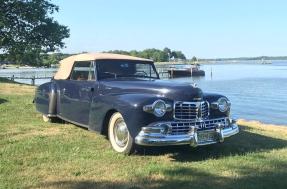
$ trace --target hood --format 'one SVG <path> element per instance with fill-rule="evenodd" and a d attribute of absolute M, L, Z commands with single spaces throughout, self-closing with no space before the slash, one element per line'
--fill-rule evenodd
<path fill-rule="evenodd" d="M 184 83 L 165 80 L 154 80 L 134 79 L 130 79 L 126 79 L 108 80 L 100 81 L 101 85 L 100 89 L 102 94 L 136 94 L 134 93 L 155 95 L 159 97 L 164 97 L 172 100 L 179 101 L 201 101 L 203 97 L 202 89 L 193 86 L 193 84 L 189 83 Z"/>

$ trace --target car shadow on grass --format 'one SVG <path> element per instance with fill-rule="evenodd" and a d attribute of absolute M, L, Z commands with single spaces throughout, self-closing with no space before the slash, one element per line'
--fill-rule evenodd
<path fill-rule="evenodd" d="M 183 162 L 194 161 L 203 161 L 209 159 L 218 159 L 223 157 L 239 155 L 244 155 L 248 153 L 265 151 L 269 151 L 275 149 L 281 149 L 287 147 L 287 140 L 278 139 L 250 132 L 247 127 L 242 126 L 240 133 L 230 138 L 227 138 L 224 143 L 198 147 L 194 148 L 187 146 L 178 146 L 156 147 L 145 147 L 139 150 L 138 155 L 146 155 L 155 156 L 167 154 L 170 154 L 170 157 L 175 161 Z"/>
<path fill-rule="evenodd" d="M 82 180 L 74 181 L 76 180 L 68 180 L 42 183 L 41 187 L 46 188 L 56 188 L 83 189 L 87 188 L 92 189 L 101 189 L 105 188 L 118 189 L 133 189 L 156 188 L 162 189 L 187 188 L 192 188 L 203 189 L 207 188 L 218 189 L 227 188 L 238 189 L 251 188 L 255 189 L 270 188 L 286 188 L 286 183 L 287 167 L 285 162 L 277 162 L 277 164 L 283 166 L 281 171 L 275 171 L 277 172 L 265 170 L 258 173 L 257 170 L 251 167 L 243 167 L 241 170 L 241 165 L 239 164 L 231 168 L 237 171 L 237 173 L 244 176 L 238 177 L 229 177 L 215 174 L 196 168 L 180 167 L 176 167 L 172 169 L 167 168 L 162 170 L 163 178 L 157 179 L 153 179 L 145 177 L 140 177 L 132 176 L 131 182 L 111 181 Z"/>
<path fill-rule="evenodd" d="M 8 102 L 8 100 L 0 98 L 0 104 L 2 104 Z"/>
<path fill-rule="evenodd" d="M 40 186 L 44 188 L 67 189 L 142 189 L 142 187 L 133 185 L 129 183 L 119 182 L 109 182 L 107 181 L 103 182 L 99 182 L 91 180 L 86 180 L 84 181 L 58 181 L 54 182 L 44 183 L 44 184 Z M 27 187 L 26 189 L 30 188 L 31 187 Z"/>
<path fill-rule="evenodd" d="M 251 188 L 255 189 L 270 188 L 286 188 L 287 167 L 286 160 L 277 159 L 269 160 L 262 156 L 256 156 L 255 165 L 252 163 L 242 164 L 234 162 L 229 163 L 227 168 L 229 170 L 223 174 L 198 167 L 192 167 L 179 163 L 172 166 L 162 167 L 160 170 L 161 177 L 146 176 L 132 175 L 124 181 L 114 180 L 110 178 L 98 180 L 76 178 L 69 180 L 60 179 L 55 181 L 48 181 L 41 183 L 40 188 L 62 188 L 77 189 L 92 188 L 100 189 L 104 188 L 125 189 L 133 189 L 156 188 L 164 189 L 175 188 L 195 188 L 200 189 L 211 188 L 216 189 L 229 188 L 236 189 Z M 264 152 L 287 147 L 287 141 L 253 133 L 248 130 L 248 127 L 241 127 L 241 132 L 237 135 L 227 140 L 226 143 L 196 148 L 192 148 L 184 146 L 159 148 L 147 148 L 142 152 L 135 155 L 142 156 L 147 155 L 156 156 L 168 154 L 175 161 L 182 162 L 203 161 L 209 159 L 217 159 L 224 157 L 243 155 L 254 152 Z M 264 167 L 259 168 L 256 164 L 261 162 Z"/>

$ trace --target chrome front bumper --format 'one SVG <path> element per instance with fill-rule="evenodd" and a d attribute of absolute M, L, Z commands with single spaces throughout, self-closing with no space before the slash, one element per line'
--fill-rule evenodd
<path fill-rule="evenodd" d="M 197 128 L 192 126 L 190 130 L 187 134 L 176 135 L 168 134 L 168 131 L 163 131 L 169 129 L 163 128 L 157 122 L 154 127 L 150 126 L 146 127 L 143 127 L 139 134 L 136 136 L 135 141 L 136 144 L 146 146 L 155 146 L 178 145 L 186 145 L 188 144 L 195 147 L 198 146 L 207 145 L 216 143 L 220 142 L 224 142 L 225 138 L 235 135 L 239 132 L 239 128 L 235 121 L 230 121 L 229 125 L 225 125 L 218 124 L 215 128 L 211 129 L 198 131 Z M 202 136 L 213 136 L 211 137 L 207 137 L 203 140 Z M 158 128 L 158 132 L 152 132 L 157 130 L 155 129 Z"/>

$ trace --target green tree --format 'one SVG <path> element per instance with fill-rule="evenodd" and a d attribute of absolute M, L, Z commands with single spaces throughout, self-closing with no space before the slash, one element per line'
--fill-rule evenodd
<path fill-rule="evenodd" d="M 168 56 L 168 60 L 169 59 L 173 58 L 171 56 L 172 54 L 171 49 L 167 48 L 166 46 L 163 50 L 163 52 Z"/>
<path fill-rule="evenodd" d="M 72 54 L 67 54 L 57 53 L 53 53 L 51 54 L 41 54 L 40 59 L 40 63 L 41 61 L 42 65 L 49 67 L 51 67 L 51 65 L 57 64 L 63 59 L 68 57 L 69 56 L 74 55 Z"/>
<path fill-rule="evenodd" d="M 171 54 L 171 58 L 175 59 L 179 58 L 177 56 L 177 53 L 174 51 L 172 51 Z"/>
<path fill-rule="evenodd" d="M 194 55 L 192 58 L 193 63 L 194 62 L 198 61 L 197 60 L 197 59 Z"/>
<path fill-rule="evenodd" d="M 146 49 L 140 53 L 140 57 L 151 59 L 152 59 L 156 62 L 163 62 L 168 61 L 168 55 L 164 52 L 160 50 L 156 49 L 152 48 L 154 49 Z"/>
<path fill-rule="evenodd" d="M 119 50 L 110 50 L 112 51 L 107 51 L 108 53 L 121 54 L 125 55 L 129 55 L 131 54 L 127 51 Z"/>
<path fill-rule="evenodd" d="M 129 52 L 129 55 L 136 57 L 140 57 L 140 53 L 138 51 L 134 50 L 133 50 Z"/>
<path fill-rule="evenodd" d="M 142 58 L 151 59 L 155 61 L 156 62 L 165 62 L 169 61 L 170 58 L 182 59 L 186 59 L 184 54 L 180 51 L 172 51 L 168 48 L 163 49 L 165 50 L 154 49 L 156 48 L 152 48 L 150 49 L 146 49 L 142 51 L 138 51 L 134 50 L 130 51 L 125 51 L 119 50 L 107 51 L 110 53 L 120 54 L 129 55 Z"/>
<path fill-rule="evenodd" d="M 63 39 L 68 38 L 69 36 L 69 29 L 65 26 L 61 25 L 50 16 L 54 13 L 58 11 L 59 7 L 51 3 L 50 0 L 0 0 L 0 50 L 5 53 L 8 53 L 9 59 L 18 63 L 34 64 L 38 64 L 40 53 L 47 52 L 51 52 L 64 47 Z"/>
<path fill-rule="evenodd" d="M 49 67 L 53 64 L 55 64 L 59 63 L 60 59 L 58 55 L 59 54 L 53 53 L 55 54 L 46 54 L 46 55 L 42 57 L 42 64 L 48 67 Z"/>
<path fill-rule="evenodd" d="M 186 60 L 186 58 L 184 54 L 180 51 L 172 51 L 172 53 L 171 54 L 174 59 L 179 59 Z"/>

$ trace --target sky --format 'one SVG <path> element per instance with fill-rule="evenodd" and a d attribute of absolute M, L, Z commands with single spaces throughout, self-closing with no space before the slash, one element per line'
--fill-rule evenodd
<path fill-rule="evenodd" d="M 60 7 L 60 11 L 52 16 L 61 24 L 68 26 L 70 30 L 70 38 L 65 40 L 67 47 L 61 51 L 66 53 L 93 52 L 98 52 L 112 50 L 142 50 L 148 48 L 156 48 L 161 49 L 168 47 L 173 50 L 180 50 L 189 58 L 195 56 L 201 58 L 216 58 L 239 57 L 264 56 L 276 56 L 287 55 L 287 1 L 283 0 L 177 0 L 175 1 L 161 0 L 52 0 L 52 2 Z"/>

